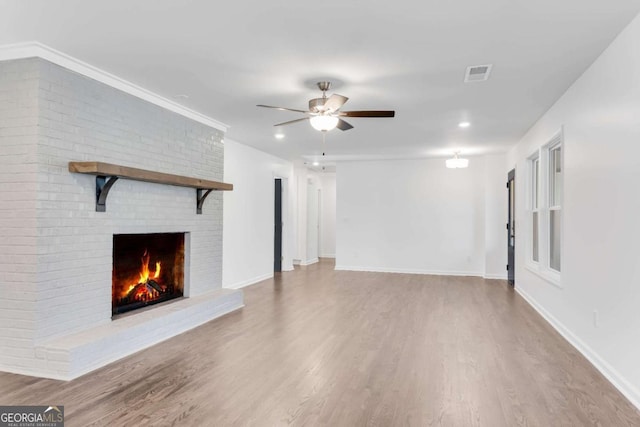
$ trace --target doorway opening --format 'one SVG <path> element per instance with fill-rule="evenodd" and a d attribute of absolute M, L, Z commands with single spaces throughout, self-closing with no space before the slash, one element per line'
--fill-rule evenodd
<path fill-rule="evenodd" d="M 276 178 L 274 182 L 275 183 L 274 188 L 274 272 L 282 272 L 282 230 L 283 226 L 282 217 L 282 194 L 283 190 L 282 183 L 282 179 Z"/>
<path fill-rule="evenodd" d="M 515 286 L 515 168 L 508 173 L 507 189 L 508 193 L 508 212 L 507 235 L 508 256 L 507 273 L 508 282 L 511 286 Z"/>

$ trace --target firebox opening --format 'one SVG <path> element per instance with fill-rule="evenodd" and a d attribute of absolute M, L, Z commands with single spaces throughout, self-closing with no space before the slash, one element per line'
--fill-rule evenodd
<path fill-rule="evenodd" d="M 122 234 L 113 236 L 112 304 L 112 316 L 184 296 L 185 233 L 156 233 L 154 234 Z"/>

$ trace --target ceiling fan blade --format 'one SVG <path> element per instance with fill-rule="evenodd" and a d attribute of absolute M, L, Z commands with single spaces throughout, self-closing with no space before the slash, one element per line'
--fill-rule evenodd
<path fill-rule="evenodd" d="M 370 111 L 345 111 L 339 112 L 339 115 L 345 117 L 370 117 L 374 118 L 395 117 L 395 111 L 375 110 Z"/>
<path fill-rule="evenodd" d="M 258 104 L 257 107 L 269 108 L 276 109 L 284 111 L 288 111 L 304 113 L 308 113 L 308 111 L 296 109 L 287 108 L 283 107 L 271 106 Z"/>
<path fill-rule="evenodd" d="M 302 121 L 308 120 L 310 119 L 309 117 L 305 117 L 305 118 L 298 119 L 285 122 L 273 125 L 276 126 L 282 126 L 291 124 Z"/>
<path fill-rule="evenodd" d="M 341 130 L 344 131 L 348 130 L 353 128 L 353 126 L 347 122 L 341 119 L 340 118 L 336 127 Z"/>
<path fill-rule="evenodd" d="M 348 100 L 349 98 L 337 94 L 333 94 L 328 98 L 324 104 L 324 111 L 334 112 L 341 108 Z"/>

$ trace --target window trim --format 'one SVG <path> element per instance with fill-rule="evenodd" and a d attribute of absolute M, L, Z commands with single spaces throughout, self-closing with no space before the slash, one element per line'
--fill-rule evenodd
<path fill-rule="evenodd" d="M 527 158 L 528 179 L 527 183 L 527 198 L 526 215 L 528 220 L 526 244 L 527 248 L 525 260 L 525 267 L 555 286 L 562 288 L 561 280 L 563 255 L 564 229 L 563 205 L 564 201 L 564 174 L 560 184 L 561 192 L 559 205 L 551 206 L 551 167 L 550 154 L 553 149 L 561 147 L 560 165 L 562 173 L 564 173 L 564 165 L 565 151 L 563 133 L 562 128 L 545 143 L 532 152 Z M 560 271 L 553 269 L 550 265 L 551 255 L 550 228 L 551 214 L 552 210 L 560 210 Z M 533 260 L 533 212 L 538 212 L 538 261 Z M 537 175 L 538 183 L 538 205 L 536 209 L 534 202 L 534 166 L 537 159 L 538 163 L 538 171 Z"/>

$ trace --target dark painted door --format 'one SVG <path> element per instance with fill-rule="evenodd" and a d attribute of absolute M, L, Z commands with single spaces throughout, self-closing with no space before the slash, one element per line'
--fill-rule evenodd
<path fill-rule="evenodd" d="M 510 285 L 515 286 L 515 168 L 508 173 L 507 189 L 508 191 L 508 221 L 507 225 L 508 247 L 508 263 L 507 267 L 508 273 L 508 281 Z"/>
<path fill-rule="evenodd" d="M 274 272 L 282 272 L 282 179 L 275 179 L 274 198 L 274 207 L 275 205 L 274 214 Z"/>

